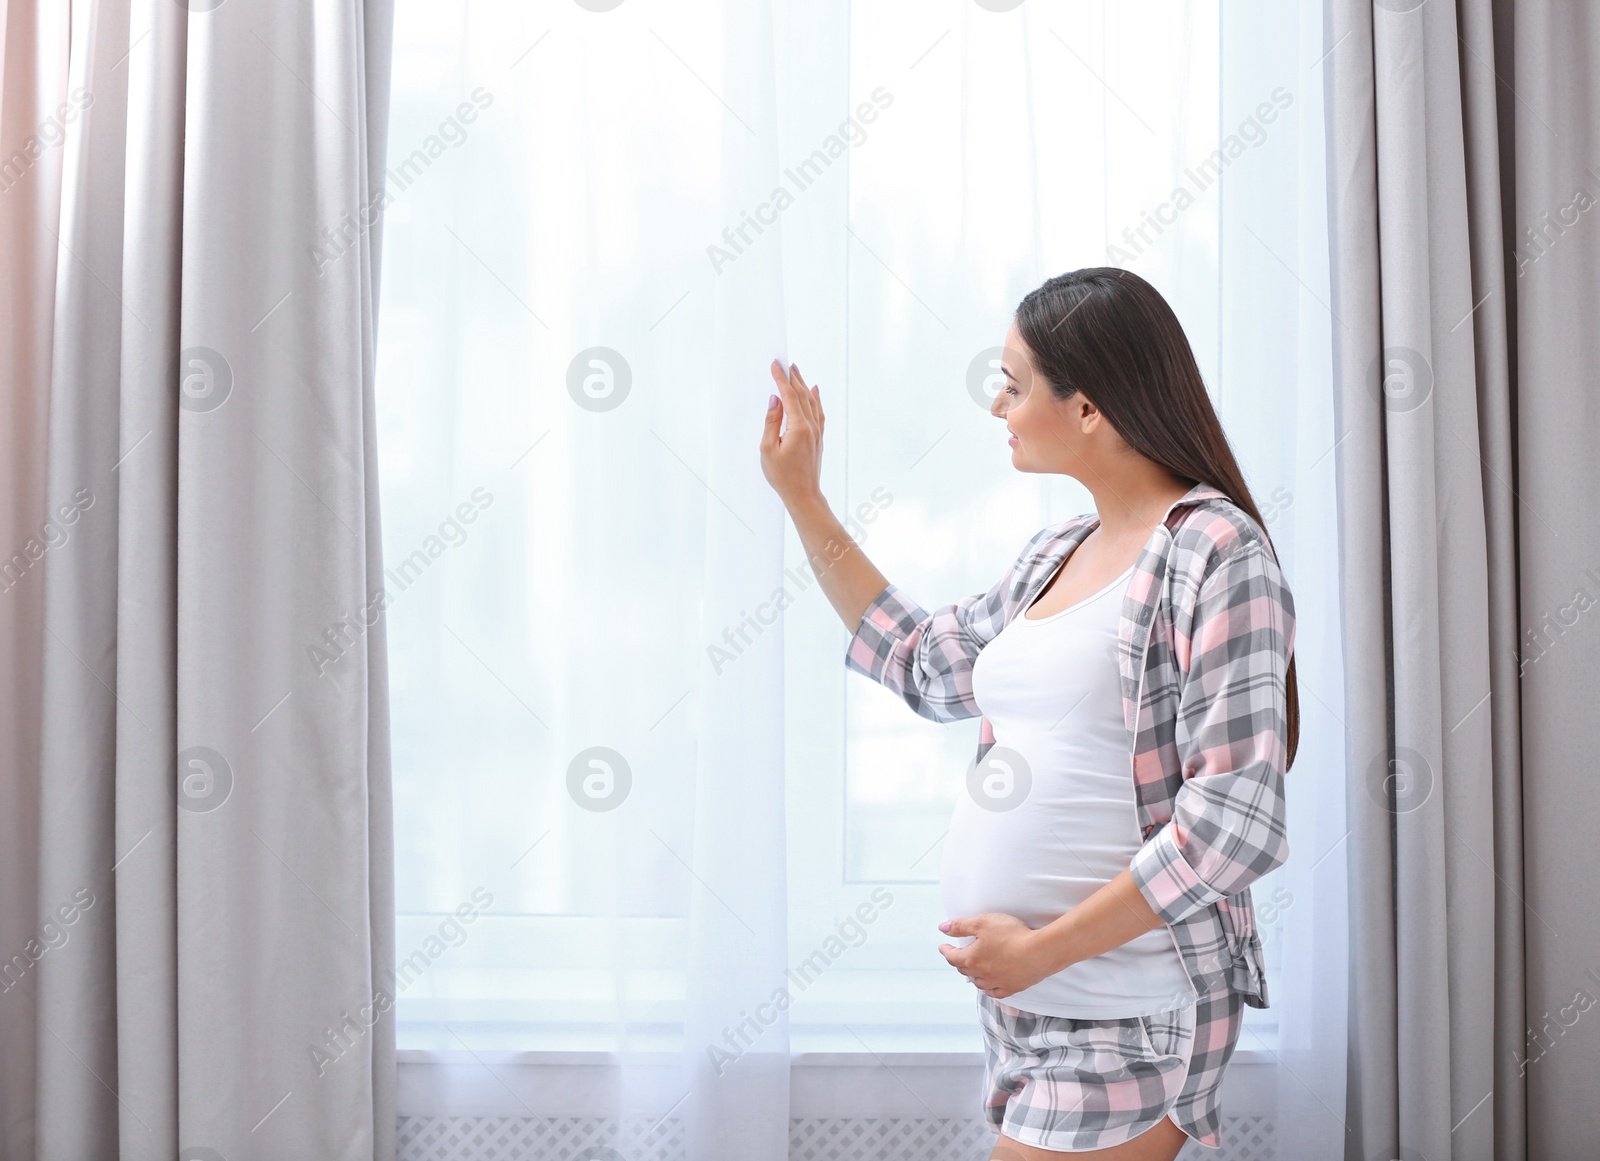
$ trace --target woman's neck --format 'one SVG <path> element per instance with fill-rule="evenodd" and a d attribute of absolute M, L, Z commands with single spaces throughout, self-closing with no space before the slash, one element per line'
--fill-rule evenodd
<path fill-rule="evenodd" d="M 1146 538 L 1170 506 L 1190 490 L 1190 485 L 1157 468 L 1153 471 L 1126 472 L 1113 479 L 1104 476 L 1084 482 L 1093 496 L 1100 523 L 1100 535 L 1107 539 L 1116 540 L 1126 537 Z"/>

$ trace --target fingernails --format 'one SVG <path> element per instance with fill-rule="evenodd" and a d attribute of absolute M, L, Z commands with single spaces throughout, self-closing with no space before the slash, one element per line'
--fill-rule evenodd
<path fill-rule="evenodd" d="M 768 410 L 770 410 L 778 406 L 779 402 L 779 398 L 775 393 L 769 396 Z"/>
<path fill-rule="evenodd" d="M 938 927 L 941 932 L 948 932 L 951 922 L 947 920 L 939 924 Z"/>

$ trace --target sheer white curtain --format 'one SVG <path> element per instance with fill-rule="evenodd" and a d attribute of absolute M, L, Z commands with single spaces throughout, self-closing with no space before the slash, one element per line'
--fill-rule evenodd
<path fill-rule="evenodd" d="M 755 449 L 767 398 L 764 364 L 785 352 L 778 238 L 755 238 L 719 271 L 706 251 L 780 183 L 770 17 L 764 7 L 429 3 L 399 14 L 389 229 L 401 237 L 385 287 L 393 297 L 380 348 L 385 482 L 396 513 L 386 532 L 392 567 L 399 780 L 401 1025 L 408 1044 L 488 1060 L 484 1053 L 571 1049 L 610 1051 L 622 1065 L 604 1095 L 582 1094 L 586 1112 L 612 1101 L 624 1127 L 610 1145 L 629 1155 L 781 1157 L 787 1150 L 788 1042 L 781 1017 L 740 1051 L 725 1034 L 784 986 L 786 959 L 782 632 L 763 623 L 763 605 L 783 583 L 783 510 L 762 481 Z"/>
<path fill-rule="evenodd" d="M 1300 608 L 1303 742 L 1290 782 L 1293 858 L 1264 889 L 1274 1007 L 1252 1015 L 1242 1049 L 1271 1067 L 1277 1096 L 1333 1157 L 1341 1133 L 1343 937 L 1337 626 L 1328 564 L 1332 470 L 1321 161 L 1319 5 L 1025 3 L 580 3 L 532 8 L 509 0 L 409 0 L 398 5 L 379 382 L 395 718 L 401 1045 L 493 1074 L 506 1053 L 581 1050 L 615 1053 L 616 1083 L 567 1103 L 620 1114 L 625 1156 L 784 1156 L 791 1053 L 978 1050 L 973 989 L 939 957 L 938 848 L 975 741 L 975 723 L 938 727 L 842 668 L 845 634 L 759 474 L 756 452 L 772 356 L 791 357 L 819 384 L 830 421 L 824 485 L 832 503 L 885 573 L 929 606 L 989 587 L 1030 534 L 1093 503 L 1073 482 L 1016 474 L 986 398 L 989 361 L 1018 298 L 1050 274 L 1086 265 L 1129 265 L 1156 283 L 1179 310 L 1285 562 Z"/>
<path fill-rule="evenodd" d="M 1332 332 L 1345 324 L 1330 313 L 1324 155 L 1323 72 L 1326 52 L 1320 3 L 1287 5 L 1227 4 L 1221 22 L 1221 132 L 1244 141 L 1247 152 L 1225 170 L 1219 194 L 1219 358 L 1213 388 L 1222 418 L 1265 516 L 1296 599 L 1301 732 L 1297 760 L 1286 780 L 1291 858 L 1253 889 L 1267 957 L 1272 1008 L 1248 1014 L 1240 1048 L 1261 1055 L 1273 1067 L 1270 1094 L 1278 1157 L 1338 1159 L 1343 1156 L 1347 987 L 1346 838 L 1341 632 L 1334 497 L 1334 448 L 1341 436 L 1334 426 L 1331 349 Z M 1250 126 L 1274 100 L 1284 107 L 1259 135 Z"/>

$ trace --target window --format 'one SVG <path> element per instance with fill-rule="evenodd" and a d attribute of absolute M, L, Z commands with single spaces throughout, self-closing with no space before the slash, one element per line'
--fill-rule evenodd
<path fill-rule="evenodd" d="M 403 0 L 397 10 L 379 353 L 379 412 L 395 751 L 401 1046 L 554 1049 L 673 1043 L 682 1035 L 688 907 L 717 907 L 714 884 L 694 877 L 697 763 L 729 760 L 702 711 L 707 698 L 750 697 L 781 731 L 780 767 L 748 771 L 784 789 L 786 962 L 827 964 L 792 979 L 790 1042 L 796 1050 L 979 1049 L 971 985 L 939 958 L 938 846 L 976 742 L 977 722 L 935 726 L 842 666 L 847 633 L 806 569 L 794 532 L 764 487 L 717 495 L 714 457 L 757 454 L 768 355 L 788 355 L 820 385 L 830 424 L 823 490 L 881 569 L 928 608 L 989 587 L 1037 528 L 1093 507 L 1074 481 L 1018 474 L 982 391 L 1018 298 L 1049 274 L 1086 265 L 1128 265 L 1154 282 L 1178 309 L 1304 610 L 1324 608 L 1294 529 L 1332 503 L 1331 419 L 1306 400 L 1326 401 L 1328 319 L 1319 295 L 1320 23 L 1293 11 L 1230 27 L 1218 5 L 1049 4 L 887 3 L 783 12 L 775 29 L 710 5 L 527 5 L 509 0 Z M 707 569 L 731 520 L 790 597 L 774 631 L 728 607 Z M 1304 729 L 1338 736 L 1316 708 L 1335 704 L 1337 638 L 1301 630 Z M 1274 979 L 1286 929 L 1310 940 L 1306 887 L 1273 877 L 1258 890 Z M 770 273 L 772 303 L 730 302 L 733 271 Z M 787 344 L 773 351 L 728 330 L 731 317 Z M 1278 1010 L 1247 1013 L 1259 1043 L 1270 1044 Z"/>

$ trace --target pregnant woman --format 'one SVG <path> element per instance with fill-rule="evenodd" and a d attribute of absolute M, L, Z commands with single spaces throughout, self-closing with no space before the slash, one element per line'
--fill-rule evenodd
<path fill-rule="evenodd" d="M 992 414 L 1004 421 L 1017 470 L 1075 477 L 1094 495 L 1095 511 L 1039 530 L 992 589 L 928 611 L 884 578 L 831 512 L 819 488 L 824 417 L 819 390 L 778 364 L 760 452 L 764 474 L 784 502 L 829 599 L 852 633 L 845 664 L 898 694 L 918 715 L 941 722 L 980 717 L 979 748 L 945 842 L 941 882 L 947 918 L 941 955 L 974 984 L 986 1051 L 985 1114 L 998 1138 L 990 1161 L 1033 1161 L 1065 1154 L 1119 1161 L 1171 1161 L 1188 1138 L 1220 1148 L 1218 1087 L 1239 1035 L 1243 1005 L 1266 1007 L 1267 995 L 1249 885 L 1287 858 L 1283 781 L 1298 739 L 1292 597 L 1175 314 L 1153 286 L 1128 271 L 1097 267 L 1053 277 L 1023 299 L 1008 332 Z"/>

